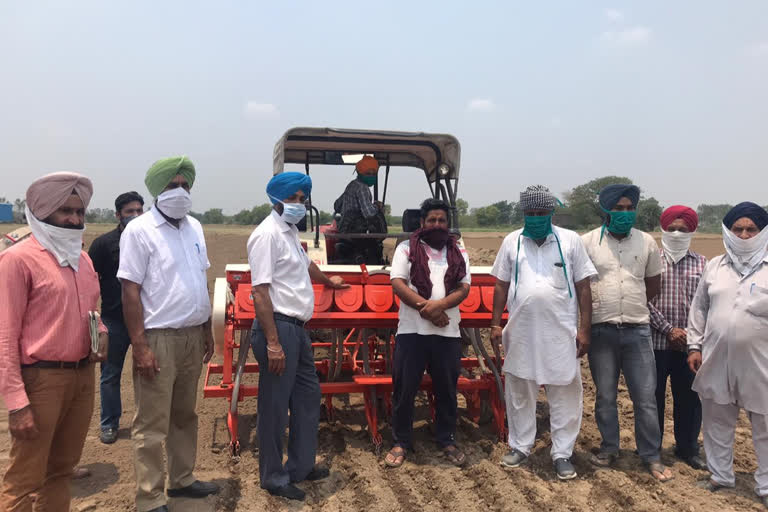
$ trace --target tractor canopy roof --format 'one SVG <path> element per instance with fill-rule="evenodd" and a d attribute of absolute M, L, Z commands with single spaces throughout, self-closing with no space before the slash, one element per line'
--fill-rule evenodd
<path fill-rule="evenodd" d="M 429 183 L 433 183 L 439 180 L 458 180 L 460 157 L 460 144 L 454 136 L 446 134 L 433 134 L 418 132 L 406 132 L 338 129 L 328 128 L 296 127 L 287 131 L 275 145 L 273 157 L 273 175 L 283 172 L 285 163 L 310 165 L 314 164 L 327 165 L 354 165 L 363 154 L 372 154 L 382 167 L 389 166 L 415 167 L 423 170 Z"/>

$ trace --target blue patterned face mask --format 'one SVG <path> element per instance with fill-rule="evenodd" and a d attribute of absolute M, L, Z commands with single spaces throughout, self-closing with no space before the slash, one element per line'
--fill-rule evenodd
<path fill-rule="evenodd" d="M 286 223 L 296 225 L 306 216 L 306 206 L 302 203 L 286 203 L 272 196 L 268 196 L 272 199 L 280 203 L 283 207 L 283 212 L 281 217 Z"/>

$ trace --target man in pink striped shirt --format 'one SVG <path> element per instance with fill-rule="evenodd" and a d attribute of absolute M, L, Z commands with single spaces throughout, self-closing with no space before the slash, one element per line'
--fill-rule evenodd
<path fill-rule="evenodd" d="M 99 282 L 90 259 L 82 249 L 85 210 L 92 195 L 92 184 L 88 178 L 74 173 L 54 173 L 42 177 L 32 183 L 26 193 L 27 217 L 33 236 L 0 254 L 0 346 L 0 393 L 9 411 L 9 428 L 11 435 L 10 462 L 3 481 L 0 509 L 10 512 L 40 510 L 69 510 L 70 497 L 69 484 L 70 475 L 81 454 L 93 410 L 94 388 L 94 362 L 105 359 L 107 340 L 106 327 L 99 325 L 100 339 L 98 352 L 92 352 L 88 312 L 96 310 L 99 294 Z"/>

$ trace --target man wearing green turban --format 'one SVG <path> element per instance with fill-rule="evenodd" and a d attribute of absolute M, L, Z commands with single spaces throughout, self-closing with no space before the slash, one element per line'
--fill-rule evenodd
<path fill-rule="evenodd" d="M 189 214 L 192 203 L 190 192 L 195 178 L 195 168 L 187 157 L 177 156 L 156 161 L 146 173 L 145 185 L 156 200 L 151 210 L 127 224 L 120 238 L 120 261 L 117 276 L 121 281 L 123 316 L 131 341 L 134 364 L 135 413 L 131 435 L 134 447 L 137 486 L 136 507 L 139 512 L 168 512 L 167 497 L 201 498 L 219 491 L 217 483 L 198 481 L 194 475 L 198 434 L 198 418 L 195 411 L 198 383 L 202 367 L 212 356 L 211 308 L 207 286 L 207 270 L 210 266 L 202 225 Z M 168 480 L 166 486 L 166 459 Z"/>
<path fill-rule="evenodd" d="M 156 161 L 147 172 L 145 180 L 145 185 L 154 198 L 159 196 L 172 180 L 175 176 L 180 175 L 184 177 L 191 188 L 194 184 L 196 173 L 194 165 L 188 157 L 184 156 L 172 156 Z"/>

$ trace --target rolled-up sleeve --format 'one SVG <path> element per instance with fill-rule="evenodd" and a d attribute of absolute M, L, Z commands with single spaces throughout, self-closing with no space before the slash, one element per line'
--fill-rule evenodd
<path fill-rule="evenodd" d="M 31 277 L 28 269 L 15 254 L 8 253 L 0 256 L 0 319 L 0 393 L 9 411 L 20 409 L 30 404 L 21 375 L 20 348 L 20 336 L 28 301 L 28 291 Z"/>
<path fill-rule="evenodd" d="M 279 250 L 277 246 L 277 241 L 271 233 L 259 233 L 250 239 L 247 245 L 248 259 L 251 272 L 251 285 L 255 286 L 272 283 L 274 269 L 278 258 Z"/>
<path fill-rule="evenodd" d="M 135 229 L 130 224 L 123 233 L 120 239 L 120 255 L 119 268 L 117 274 L 117 279 L 124 279 L 140 285 L 144 282 L 149 262 L 149 250 L 148 246 L 141 236 L 141 232 Z"/>

